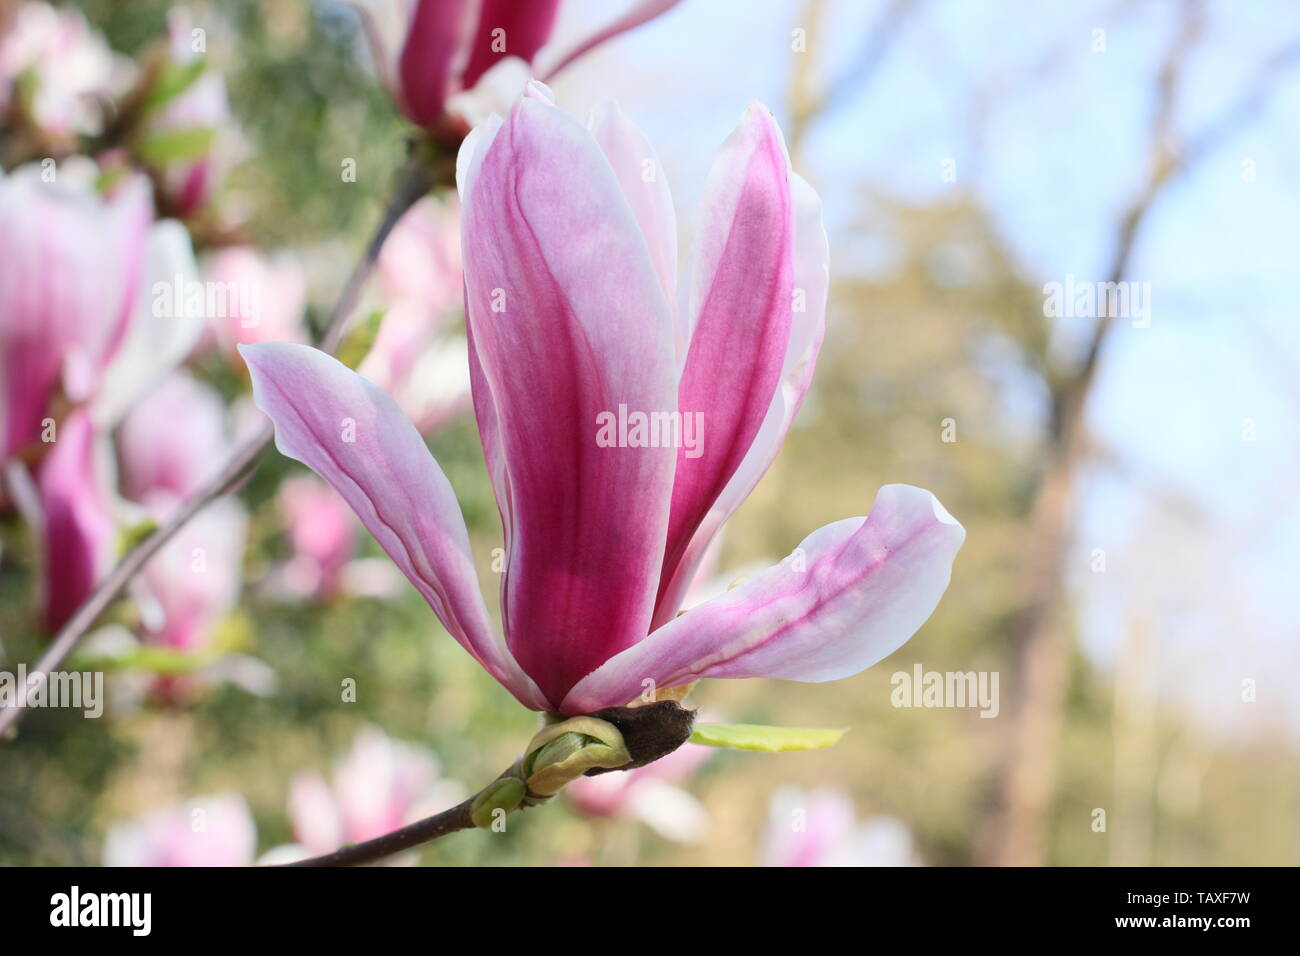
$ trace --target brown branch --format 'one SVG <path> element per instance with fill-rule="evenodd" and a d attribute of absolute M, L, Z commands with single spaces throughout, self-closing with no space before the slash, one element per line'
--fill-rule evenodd
<path fill-rule="evenodd" d="M 323 867 L 360 865 L 370 863 L 462 830 L 475 828 L 471 816 L 471 809 L 478 793 L 452 808 L 373 839 L 344 847 L 328 854 L 279 865 L 286 867 Z"/>
<path fill-rule="evenodd" d="M 65 624 L 29 673 L 29 682 L 20 691 L 18 700 L 0 711 L 0 742 L 24 715 L 32 681 L 41 682 L 68 657 L 102 613 L 146 563 L 199 511 L 238 484 L 252 469 L 272 440 L 273 430 L 268 422 L 251 438 L 238 446 L 216 475 L 186 499 L 180 508 L 125 556 Z M 374 268 L 381 247 L 400 217 L 436 184 L 447 182 L 448 164 L 434 165 L 423 151 L 416 150 L 404 168 L 395 191 L 376 230 L 343 287 L 331 313 L 319 347 L 333 353 L 342 340 L 366 282 Z"/>

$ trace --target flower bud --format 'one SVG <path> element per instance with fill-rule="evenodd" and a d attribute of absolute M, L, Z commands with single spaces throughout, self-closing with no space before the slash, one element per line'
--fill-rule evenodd
<path fill-rule="evenodd" d="M 566 784 L 592 769 L 615 769 L 629 763 L 631 758 L 620 732 L 613 724 L 590 716 L 580 716 L 550 725 L 538 733 L 528 746 L 521 766 L 530 796 L 545 799 L 555 795 Z"/>

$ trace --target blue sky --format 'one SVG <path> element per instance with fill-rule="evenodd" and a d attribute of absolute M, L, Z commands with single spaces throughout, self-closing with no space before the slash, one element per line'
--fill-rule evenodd
<path fill-rule="evenodd" d="M 1089 469 L 1080 499 L 1074 583 L 1085 647 L 1107 667 L 1131 613 L 1151 609 L 1160 638 L 1159 684 L 1218 731 L 1257 734 L 1283 720 L 1300 739 L 1300 708 L 1281 681 L 1300 665 L 1300 619 L 1293 599 L 1300 576 L 1300 352 L 1297 224 L 1300 212 L 1300 78 L 1299 68 L 1275 85 L 1257 119 L 1164 192 L 1139 237 L 1128 278 L 1152 284 L 1152 322 L 1147 329 L 1118 322 L 1088 413 L 1089 426 L 1116 455 L 1120 469 Z M 867 86 L 842 91 L 807 139 L 801 170 L 826 201 L 833 269 L 853 269 L 860 238 L 847 233 L 844 198 L 861 185 L 920 200 L 954 188 L 939 176 L 943 159 L 956 159 L 959 187 L 973 188 L 992 212 L 1032 282 L 1101 279 L 1113 251 L 1116 217 L 1144 176 L 1154 74 L 1173 33 L 1178 5 L 1166 0 L 1053 4 L 1020 0 L 935 0 L 908 22 Z M 686 0 L 670 14 L 600 50 L 555 84 L 563 105 L 577 112 L 614 97 L 659 147 L 680 209 L 691 209 L 717 144 L 751 98 L 763 100 L 782 120 L 793 55 L 789 44 L 804 4 L 779 0 L 738 3 Z M 1239 3 L 1211 2 L 1206 34 L 1190 60 L 1176 114 L 1178 131 L 1196 132 L 1233 101 L 1267 55 L 1300 37 L 1300 5 L 1281 0 Z M 824 40 L 811 48 L 824 78 L 845 75 L 884 5 L 878 2 L 831 2 Z M 560 26 L 567 31 L 607 17 L 609 4 L 572 2 Z M 1088 335 L 1089 319 L 1059 319 L 1054 344 L 1067 353 Z M 1164 526 L 1155 519 L 1167 499 L 1185 501 L 1197 524 Z M 1260 680 L 1260 707 L 1241 708 L 1238 688 L 1245 675 Z M 1012 393 L 1008 415 L 1034 419 L 1037 395 Z M 1096 546 L 1111 555 L 1106 576 L 1090 574 L 1087 561 Z M 1094 52 L 1095 29 L 1105 30 L 1105 52 Z M 1255 168 L 1253 182 L 1242 178 L 1247 159 Z"/>

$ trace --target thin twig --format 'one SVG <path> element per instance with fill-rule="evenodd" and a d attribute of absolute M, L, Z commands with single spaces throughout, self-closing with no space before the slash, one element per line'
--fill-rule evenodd
<path fill-rule="evenodd" d="M 288 867 L 315 867 L 352 866 L 370 863 L 462 830 L 475 828 L 471 816 L 471 808 L 478 795 L 476 794 L 454 807 L 373 839 L 348 846 L 324 855 L 278 865 Z"/>
<path fill-rule="evenodd" d="M 25 712 L 29 693 L 68 657 L 101 614 L 129 582 L 162 547 L 204 507 L 236 486 L 251 470 L 272 440 L 274 430 L 268 422 L 251 438 L 239 445 L 216 475 L 185 500 L 181 507 L 127 554 L 64 625 L 29 674 L 28 682 L 19 690 L 18 700 L 0 711 L 0 742 Z M 373 270 L 382 245 L 401 216 L 447 174 L 445 168 L 435 168 L 425 153 L 416 152 L 403 170 L 396 189 L 380 223 L 347 280 L 332 311 L 319 347 L 332 354 L 346 334 L 350 317 Z"/>

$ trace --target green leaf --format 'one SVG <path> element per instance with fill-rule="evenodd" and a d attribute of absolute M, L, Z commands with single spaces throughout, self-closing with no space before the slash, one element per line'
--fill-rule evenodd
<path fill-rule="evenodd" d="M 150 134 L 142 138 L 136 145 L 136 153 L 140 160 L 149 165 L 162 166 L 199 159 L 208 153 L 215 137 L 216 131 L 214 127 L 185 127 Z"/>
<path fill-rule="evenodd" d="M 188 652 L 162 646 L 142 645 L 124 655 L 117 657 L 102 657 L 91 654 L 78 656 L 76 660 L 77 666 L 87 669 L 111 671 L 144 671 L 163 676 L 177 676 L 191 674 L 216 661 L 221 656 L 208 651 Z"/>
<path fill-rule="evenodd" d="M 768 752 L 780 752 L 821 749 L 833 746 L 848 729 L 797 728 L 742 724 L 727 724 L 697 723 L 688 742 L 709 746 Z"/>
<path fill-rule="evenodd" d="M 170 62 L 163 67 L 145 98 L 142 105 L 143 111 L 147 113 L 157 110 L 191 87 L 204 72 L 205 64 L 202 59 L 196 59 L 187 63 Z"/>

